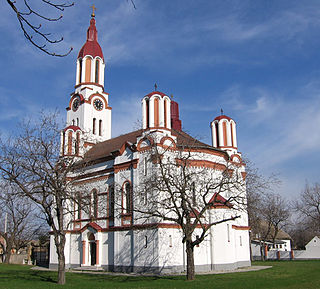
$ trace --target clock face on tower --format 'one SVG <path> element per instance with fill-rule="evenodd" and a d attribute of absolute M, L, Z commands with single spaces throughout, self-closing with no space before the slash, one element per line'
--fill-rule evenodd
<path fill-rule="evenodd" d="M 77 109 L 78 109 L 80 105 L 80 101 L 79 98 L 75 98 L 73 102 L 72 107 L 73 111 L 77 111 Z"/>
<path fill-rule="evenodd" d="M 96 110 L 101 111 L 103 108 L 103 102 L 99 99 L 95 99 L 93 103 L 94 107 Z"/>

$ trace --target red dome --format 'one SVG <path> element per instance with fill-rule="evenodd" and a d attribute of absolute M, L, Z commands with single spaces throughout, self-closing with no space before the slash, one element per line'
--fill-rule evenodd
<path fill-rule="evenodd" d="M 163 93 L 158 91 L 154 91 L 150 93 L 146 95 L 146 96 L 150 98 L 151 97 L 156 94 L 157 94 L 163 97 L 167 95 Z"/>
<path fill-rule="evenodd" d="M 97 56 L 102 57 L 100 58 L 104 59 L 103 55 L 102 50 L 97 40 L 97 30 L 95 24 L 95 20 L 93 17 L 90 21 L 90 25 L 87 31 L 87 40 L 86 42 L 81 49 L 78 55 L 78 58 L 82 58 L 88 55 L 92 56 L 93 58 Z"/>
<path fill-rule="evenodd" d="M 221 115 L 217 117 L 213 120 L 215 121 L 216 120 L 226 119 L 230 121 L 231 120 L 233 120 L 231 118 L 225 115 Z"/>

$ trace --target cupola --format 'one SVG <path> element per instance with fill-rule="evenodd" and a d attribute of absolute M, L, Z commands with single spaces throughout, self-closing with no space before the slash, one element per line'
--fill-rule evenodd
<path fill-rule="evenodd" d="M 210 123 L 212 134 L 212 145 L 213 147 L 228 151 L 232 153 L 236 153 L 237 151 L 237 143 L 236 128 L 236 124 L 234 120 L 229 117 L 225 115 L 221 115 L 217 117 Z"/>
<path fill-rule="evenodd" d="M 142 111 L 143 129 L 149 129 L 158 128 L 171 129 L 171 102 L 170 97 L 163 93 L 158 91 L 153 91 L 145 96 L 142 100 Z"/>

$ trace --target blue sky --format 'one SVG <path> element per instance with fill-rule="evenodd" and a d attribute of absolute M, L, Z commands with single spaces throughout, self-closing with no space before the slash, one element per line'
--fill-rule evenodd
<path fill-rule="evenodd" d="M 161 0 L 135 0 L 136 10 L 125 0 L 95 0 L 98 35 L 106 62 L 105 90 L 110 93 L 109 101 L 112 108 L 113 136 L 130 131 L 141 116 L 140 101 L 143 96 L 153 90 L 154 83 L 158 83 L 158 90 L 173 96 L 180 106 L 180 112 L 184 130 L 206 142 L 211 144 L 209 124 L 220 112 L 220 108 L 237 122 L 238 142 L 239 150 L 256 164 L 264 174 L 278 173 L 283 183 L 278 192 L 291 199 L 297 197 L 307 180 L 311 183 L 319 181 L 320 139 L 320 1 L 270 1 Z M 0 4 L 1 66 L 0 73 L 0 129 L 3 134 L 11 133 L 17 122 L 27 116 L 37 116 L 40 110 L 50 111 L 58 108 L 63 116 L 75 83 L 75 63 L 78 52 L 85 41 L 90 18 L 92 1 L 79 0 L 75 6 L 66 10 L 62 21 L 45 25 L 43 30 L 64 38 L 64 42 L 51 48 L 62 53 L 72 46 L 75 50 L 68 56 L 61 59 L 48 56 L 37 50 L 26 41 L 12 12 L 4 0 Z M 53 10 L 45 10 L 40 11 L 53 15 Z M 38 6 L 40 1 L 28 1 Z"/>

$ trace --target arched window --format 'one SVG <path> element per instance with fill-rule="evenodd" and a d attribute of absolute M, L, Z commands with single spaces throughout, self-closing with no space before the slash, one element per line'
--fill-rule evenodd
<path fill-rule="evenodd" d="M 164 102 L 164 127 L 167 128 L 167 99 L 165 99 Z"/>
<path fill-rule="evenodd" d="M 102 120 L 99 120 L 99 136 L 102 136 Z"/>
<path fill-rule="evenodd" d="M 132 200 L 131 191 L 131 186 L 129 182 L 126 182 L 123 187 L 123 212 L 127 214 L 131 213 Z"/>
<path fill-rule="evenodd" d="M 75 154 L 78 155 L 79 153 L 80 139 L 80 132 L 77 132 L 76 136 L 75 149 Z"/>
<path fill-rule="evenodd" d="M 156 97 L 154 100 L 154 126 L 157 127 L 159 126 L 159 99 Z"/>
<path fill-rule="evenodd" d="M 76 214 L 76 219 L 79 219 L 77 220 L 81 219 L 81 194 L 82 193 L 78 192 L 76 194 L 76 209 L 77 207 Z"/>
<path fill-rule="evenodd" d="M 72 131 L 69 131 L 68 136 L 68 155 L 71 155 L 72 153 Z"/>
<path fill-rule="evenodd" d="M 234 143 L 233 128 L 233 124 L 231 121 L 230 125 L 231 135 L 231 146 L 234 147 Z"/>
<path fill-rule="evenodd" d="M 92 189 L 91 195 L 90 212 L 91 217 L 97 218 L 98 216 L 98 193 L 96 189 L 94 189 L 93 191 Z"/>
<path fill-rule="evenodd" d="M 109 188 L 109 205 L 110 203 L 109 208 L 109 217 L 110 217 L 112 221 L 114 217 L 114 207 L 115 203 L 114 194 L 114 188 L 115 187 L 111 186 Z"/>
<path fill-rule="evenodd" d="M 63 143 L 62 150 L 62 156 L 66 155 L 65 154 L 65 131 L 63 131 L 62 136 L 62 145 Z"/>
<path fill-rule="evenodd" d="M 72 124 L 74 127 L 75 123 L 75 120 L 72 120 Z"/>
<path fill-rule="evenodd" d="M 99 67 L 100 61 L 97 59 L 96 58 L 95 65 L 95 83 L 99 83 Z"/>
<path fill-rule="evenodd" d="M 79 75 L 78 80 L 79 78 L 79 83 L 81 83 L 82 79 L 82 60 L 80 57 L 79 62 Z"/>
<path fill-rule="evenodd" d="M 77 126 L 79 126 L 79 118 L 77 118 L 76 123 Z"/>
<path fill-rule="evenodd" d="M 146 128 L 149 128 L 149 99 L 146 99 Z"/>
<path fill-rule="evenodd" d="M 196 196 L 195 183 L 194 181 L 191 185 L 192 200 L 192 205 L 195 206 L 197 205 L 196 198 Z"/>
<path fill-rule="evenodd" d="M 218 148 L 220 144 L 219 143 L 219 133 L 218 126 L 218 122 L 217 122 L 213 125 L 215 125 L 215 129 L 216 133 L 215 138 L 216 136 L 216 142 Z"/>
<path fill-rule="evenodd" d="M 93 130 L 92 128 L 93 134 L 96 134 L 96 118 L 93 118 Z"/>
<path fill-rule="evenodd" d="M 223 136 L 224 146 L 227 146 L 227 125 L 226 121 L 223 121 L 222 125 L 223 129 Z"/>
<path fill-rule="evenodd" d="M 90 82 L 91 80 L 91 59 L 89 58 L 86 59 L 85 76 L 85 82 Z"/>

